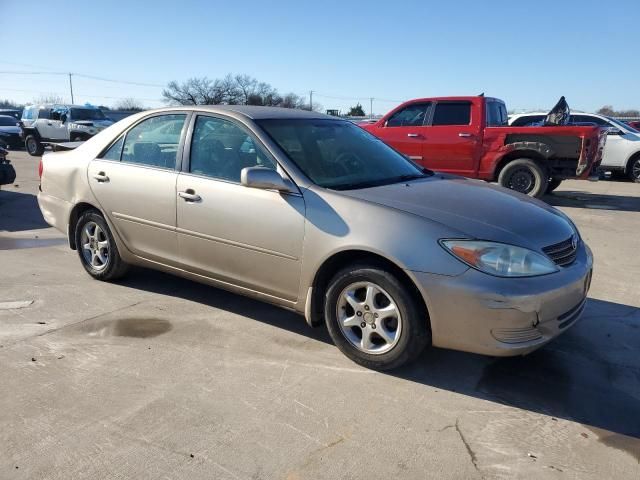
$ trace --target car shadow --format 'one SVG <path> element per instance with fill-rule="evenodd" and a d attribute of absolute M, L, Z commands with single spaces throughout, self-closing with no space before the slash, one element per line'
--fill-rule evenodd
<path fill-rule="evenodd" d="M 617 195 L 599 194 L 580 191 L 557 191 L 550 194 L 545 195 L 542 199 L 551 205 L 558 207 L 569 207 L 578 208 L 623 211 L 636 212 L 640 212 L 640 196 L 631 196 Z"/>
<path fill-rule="evenodd" d="M 589 299 L 583 318 L 567 332 L 546 346 L 528 356 L 508 358 L 496 358 L 436 348 L 428 348 L 417 362 L 387 374 L 437 389 L 445 390 L 547 415 L 579 422 L 588 426 L 640 439 L 640 355 L 640 308 L 594 299 Z M 181 298 L 244 316 L 328 344 L 332 343 L 326 329 L 308 327 L 301 316 L 283 309 L 205 285 L 158 272 L 137 268 L 121 284 L 129 287 Z M 640 441 L 622 436 L 617 442 L 633 441 L 633 452 L 640 454 Z"/>
<path fill-rule="evenodd" d="M 12 185 L 4 186 L 0 190 L 0 231 L 14 232 L 28 230 L 47 228 L 49 226 L 45 221 L 39 208 L 36 195 L 11 190 Z"/>

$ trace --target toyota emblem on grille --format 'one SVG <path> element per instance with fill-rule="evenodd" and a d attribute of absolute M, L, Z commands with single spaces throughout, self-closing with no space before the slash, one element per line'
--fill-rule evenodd
<path fill-rule="evenodd" d="M 573 250 L 576 250 L 578 242 L 578 238 L 577 235 L 573 234 L 571 238 L 571 245 Z"/>

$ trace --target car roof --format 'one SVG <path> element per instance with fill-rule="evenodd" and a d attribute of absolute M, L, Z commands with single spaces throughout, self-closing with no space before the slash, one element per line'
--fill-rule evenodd
<path fill-rule="evenodd" d="M 145 113 L 156 113 L 176 111 L 201 111 L 215 113 L 225 113 L 232 112 L 254 120 L 269 119 L 330 119 L 337 120 L 337 118 L 327 115 L 321 113 L 304 110 L 288 108 L 259 106 L 239 105 L 191 105 L 187 106 L 183 106 L 167 107 L 148 111 Z"/>

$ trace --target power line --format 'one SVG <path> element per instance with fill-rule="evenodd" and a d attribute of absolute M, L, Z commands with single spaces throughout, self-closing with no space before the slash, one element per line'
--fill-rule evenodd
<path fill-rule="evenodd" d="M 167 85 L 131 81 L 114 79 L 73 72 L 58 72 L 28 71 L 0 71 L 0 74 L 34 75 L 71 75 L 83 78 L 107 82 L 140 86 L 155 87 L 163 88 Z"/>

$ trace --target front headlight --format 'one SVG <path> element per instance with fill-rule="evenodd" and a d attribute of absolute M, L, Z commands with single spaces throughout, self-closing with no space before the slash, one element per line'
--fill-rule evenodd
<path fill-rule="evenodd" d="M 458 259 L 476 269 L 492 275 L 504 277 L 524 277 L 544 275 L 558 271 L 558 267 L 549 259 L 543 255 L 528 249 L 511 245 L 494 242 L 470 240 L 441 240 L 441 245 Z"/>

